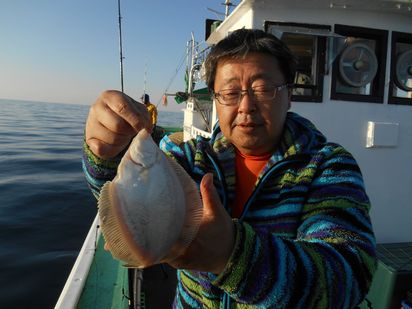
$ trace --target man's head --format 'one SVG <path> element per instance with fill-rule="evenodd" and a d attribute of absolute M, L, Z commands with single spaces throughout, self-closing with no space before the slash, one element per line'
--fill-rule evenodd
<path fill-rule="evenodd" d="M 150 103 L 150 99 L 148 94 L 143 94 L 141 98 L 142 102 L 145 104 L 146 104 Z"/>
<path fill-rule="evenodd" d="M 226 138 L 241 152 L 250 155 L 260 155 L 272 152 L 276 147 L 282 134 L 287 112 L 290 107 L 290 87 L 294 80 L 296 61 L 286 45 L 272 35 L 259 30 L 240 29 L 232 33 L 212 48 L 205 63 L 208 88 L 213 92 L 221 129 Z"/>
<path fill-rule="evenodd" d="M 231 33 L 230 35 L 219 42 L 213 47 L 208 55 L 205 63 L 206 73 L 206 82 L 208 87 L 212 92 L 214 89 L 214 84 L 217 65 L 220 60 L 226 58 L 242 58 L 253 52 L 263 53 L 271 55 L 277 59 L 280 65 L 280 68 L 288 84 L 293 84 L 295 76 L 297 60 L 286 45 L 280 40 L 274 36 L 261 30 L 251 29 L 240 29 Z"/>

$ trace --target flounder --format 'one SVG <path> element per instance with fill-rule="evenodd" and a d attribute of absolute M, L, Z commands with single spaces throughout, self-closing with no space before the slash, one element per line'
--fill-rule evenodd
<path fill-rule="evenodd" d="M 144 268 L 159 263 L 172 260 L 182 254 L 196 235 L 203 213 L 199 190 L 196 184 L 181 166 L 162 152 L 154 142 L 147 130 L 141 130 L 133 140 L 119 164 L 116 177 L 111 182 L 106 182 L 101 191 L 98 203 L 101 229 L 104 237 L 114 258 L 121 260 L 129 267 Z"/>

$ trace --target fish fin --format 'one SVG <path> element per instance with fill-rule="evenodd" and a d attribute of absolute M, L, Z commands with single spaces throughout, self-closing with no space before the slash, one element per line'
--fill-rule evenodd
<path fill-rule="evenodd" d="M 104 185 L 101 190 L 98 202 L 98 210 L 100 221 L 100 226 L 105 240 L 110 247 L 110 251 L 113 257 L 124 262 L 131 267 L 138 267 L 136 268 L 146 267 L 151 261 L 151 257 L 142 256 L 141 253 L 140 259 L 136 254 L 136 248 L 132 237 L 120 217 L 119 210 L 117 209 L 114 201 L 115 193 L 111 187 L 112 182 L 108 181 Z"/>
<path fill-rule="evenodd" d="M 182 230 L 179 237 L 162 261 L 163 262 L 172 260 L 183 254 L 184 252 L 193 240 L 198 232 L 199 226 L 203 216 L 203 205 L 200 197 L 200 193 L 196 184 L 192 178 L 187 173 L 177 162 L 170 158 L 166 157 L 171 166 L 175 171 L 184 191 L 186 212 L 185 213 L 185 218 L 183 223 Z"/>

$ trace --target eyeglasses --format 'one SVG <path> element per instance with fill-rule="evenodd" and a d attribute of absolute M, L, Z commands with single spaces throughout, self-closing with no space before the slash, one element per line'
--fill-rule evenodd
<path fill-rule="evenodd" d="M 238 105 L 246 94 L 248 94 L 250 98 L 256 102 L 262 102 L 271 100 L 275 98 L 278 92 L 290 86 L 290 84 L 283 84 L 279 86 L 259 86 L 250 88 L 245 90 L 233 89 L 225 89 L 214 93 L 213 96 L 219 103 L 223 105 L 230 106 Z"/>

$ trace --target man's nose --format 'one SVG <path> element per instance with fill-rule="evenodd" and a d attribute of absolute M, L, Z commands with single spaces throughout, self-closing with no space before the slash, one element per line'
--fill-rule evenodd
<path fill-rule="evenodd" d="M 253 99 L 253 96 L 249 93 L 251 92 L 244 91 L 246 92 L 243 92 L 239 102 L 238 111 L 238 112 L 245 113 L 250 113 L 255 111 L 256 109 L 256 103 Z"/>

